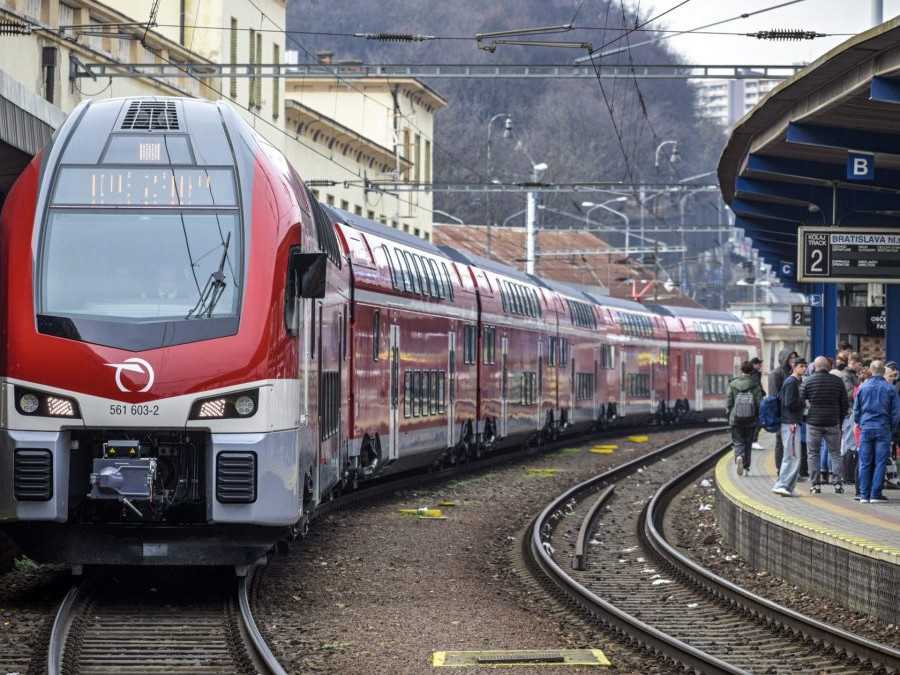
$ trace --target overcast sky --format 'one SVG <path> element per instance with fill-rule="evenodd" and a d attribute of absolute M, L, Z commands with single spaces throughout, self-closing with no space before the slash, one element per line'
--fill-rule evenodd
<path fill-rule="evenodd" d="M 697 64 L 773 64 L 811 61 L 848 38 L 844 37 L 819 38 L 811 41 L 782 43 L 764 42 L 750 37 L 699 35 L 687 35 L 668 39 L 669 44 L 689 62 Z M 745 19 L 739 19 L 710 30 L 751 32 L 776 28 L 811 30 L 827 34 L 859 32 L 869 28 L 870 0 L 805 0 L 794 5 Z M 691 0 L 687 4 L 665 16 L 661 21 L 668 28 L 681 30 L 695 28 L 699 26 L 779 4 L 784 0 Z M 643 17 L 653 16 L 677 4 L 677 0 L 630 0 L 631 9 L 639 7 Z M 883 0 L 885 21 L 900 14 L 900 0 Z M 640 39 L 647 39 L 653 33 L 642 33 Z M 583 11 L 587 10 L 592 3 L 586 2 Z M 585 18 L 598 19 L 587 12 Z M 632 44 L 641 41 L 632 37 Z M 634 52 L 636 58 L 640 53 L 639 49 Z"/>

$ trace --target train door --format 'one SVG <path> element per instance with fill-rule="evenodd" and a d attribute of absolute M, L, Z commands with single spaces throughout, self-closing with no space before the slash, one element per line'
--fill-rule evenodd
<path fill-rule="evenodd" d="M 651 357 L 649 365 L 649 404 L 651 413 L 655 413 L 656 399 L 656 377 L 657 359 Z"/>
<path fill-rule="evenodd" d="M 499 435 L 504 438 L 507 434 L 508 398 L 508 337 L 505 336 L 501 338 L 501 366 L 502 370 L 501 393 L 501 421 Z"/>
<path fill-rule="evenodd" d="M 626 349 L 619 350 L 619 370 L 620 374 L 619 381 L 619 401 L 620 415 L 627 415 L 626 404 L 626 396 L 627 392 L 626 383 L 627 378 L 626 367 Z"/>
<path fill-rule="evenodd" d="M 703 355 L 698 353 L 695 357 L 695 394 L 694 409 L 699 412 L 704 411 L 704 372 Z"/>
<path fill-rule="evenodd" d="M 537 402 L 536 427 L 539 431 L 543 427 L 544 391 L 544 352 L 543 347 L 544 343 L 543 339 L 539 337 L 537 341 L 538 350 L 537 369 Z"/>
<path fill-rule="evenodd" d="M 400 386 L 400 327 L 396 324 L 390 324 L 390 384 L 389 419 L 388 460 L 393 461 L 399 457 L 399 408 Z"/>
<path fill-rule="evenodd" d="M 601 348 L 594 348 L 594 371 L 592 385 L 592 420 L 596 420 L 599 419 L 599 398 L 600 394 L 599 379 L 599 374 L 600 370 L 599 365 L 600 354 Z"/>
<path fill-rule="evenodd" d="M 456 332 L 453 330 L 448 333 L 448 370 L 447 385 L 448 391 L 446 392 L 447 400 L 446 411 L 447 409 L 447 446 L 452 448 L 455 444 L 454 431 L 455 409 L 455 376 L 456 366 L 455 362 L 456 356 Z"/>

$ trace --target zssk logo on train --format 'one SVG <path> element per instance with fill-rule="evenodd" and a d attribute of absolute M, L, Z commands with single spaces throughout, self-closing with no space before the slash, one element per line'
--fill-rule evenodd
<path fill-rule="evenodd" d="M 135 390 L 126 386 L 122 379 L 122 372 L 133 373 L 143 377 L 147 383 L 140 389 L 136 390 L 139 393 L 148 392 L 151 388 L 155 379 L 155 374 L 151 365 L 147 361 L 135 357 L 126 359 L 123 363 L 106 363 L 105 365 L 116 369 L 115 376 L 115 383 L 120 391 L 126 393 L 135 393 Z"/>

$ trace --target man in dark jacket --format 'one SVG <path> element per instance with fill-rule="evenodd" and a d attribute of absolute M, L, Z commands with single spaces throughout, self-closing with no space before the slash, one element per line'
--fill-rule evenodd
<path fill-rule="evenodd" d="M 794 362 L 792 374 L 785 379 L 779 394 L 781 402 L 781 435 L 783 442 L 784 453 L 777 480 L 772 491 L 783 496 L 794 496 L 794 487 L 796 483 L 800 466 L 799 438 L 800 434 L 800 428 L 803 422 L 804 405 L 800 393 L 800 383 L 806 371 L 806 361 L 798 358 Z"/>
<path fill-rule="evenodd" d="M 821 484 L 823 480 L 819 450 L 824 439 L 830 460 L 831 473 L 835 493 L 843 493 L 842 463 L 840 455 L 841 441 L 841 425 L 849 409 L 849 402 L 845 386 L 841 378 L 829 372 L 830 366 L 828 359 L 819 355 L 814 361 L 814 372 L 804 379 L 801 388 L 801 400 L 809 405 L 806 422 L 807 429 L 808 463 L 811 480 L 810 492 L 816 494 L 821 493 Z"/>
<path fill-rule="evenodd" d="M 763 361 L 758 357 L 753 357 L 749 362 L 753 368 L 753 370 L 750 374 L 754 381 L 759 387 L 762 392 L 763 398 L 765 397 L 766 393 L 762 386 L 762 371 Z M 752 446 L 752 449 L 757 450 L 762 450 L 763 446 L 758 443 L 758 439 L 761 427 L 758 424 L 755 429 Z"/>
<path fill-rule="evenodd" d="M 796 352 L 792 350 L 782 349 L 778 355 L 778 364 L 768 375 L 767 391 L 772 395 L 778 396 L 786 378 L 791 375 L 795 360 L 798 356 Z M 780 470 L 783 454 L 783 444 L 782 433 L 776 434 L 775 453 L 775 460 L 777 469 Z"/>
<path fill-rule="evenodd" d="M 751 458 L 751 450 L 758 426 L 759 409 L 764 393 L 757 378 L 753 376 L 754 368 L 751 362 L 744 361 L 741 366 L 741 374 L 732 380 L 729 385 L 727 408 L 728 419 L 732 430 L 732 437 L 738 476 L 742 475 L 750 470 Z"/>

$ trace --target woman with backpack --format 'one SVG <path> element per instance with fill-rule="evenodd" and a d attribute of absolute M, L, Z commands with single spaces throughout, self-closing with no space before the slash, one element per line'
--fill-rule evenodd
<path fill-rule="evenodd" d="M 738 476 L 742 475 L 750 470 L 752 445 L 756 436 L 760 404 L 765 394 L 758 379 L 753 376 L 755 368 L 751 362 L 746 361 L 741 364 L 741 374 L 734 378 L 729 385 L 727 409 L 729 423 L 732 430 L 732 437 Z"/>

